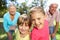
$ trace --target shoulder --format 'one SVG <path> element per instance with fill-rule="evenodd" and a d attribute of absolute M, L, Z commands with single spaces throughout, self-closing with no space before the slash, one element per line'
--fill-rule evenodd
<path fill-rule="evenodd" d="M 4 14 L 4 17 L 8 17 L 6 16 L 10 13 L 8 12 Z"/>
<path fill-rule="evenodd" d="M 49 14 L 49 11 L 46 11 L 45 14 Z"/>
<path fill-rule="evenodd" d="M 26 40 L 30 40 L 30 35 L 28 34 L 27 33 Z"/>
<path fill-rule="evenodd" d="M 55 11 L 54 15 L 59 15 L 60 12 L 59 11 Z"/>
<path fill-rule="evenodd" d="M 6 13 L 5 13 L 3 17 L 4 19 L 8 19 L 9 15 L 9 12 L 8 12 Z"/>
<path fill-rule="evenodd" d="M 18 12 L 15 13 L 18 15 L 20 15 L 20 13 Z"/>
<path fill-rule="evenodd" d="M 46 25 L 44 26 L 48 26 L 49 25 L 48 20 L 45 20 L 44 24 Z"/>
<path fill-rule="evenodd" d="M 34 27 L 32 30 L 31 34 L 35 34 L 37 32 L 37 28 Z"/>
<path fill-rule="evenodd" d="M 15 30 L 15 34 L 16 33 L 19 31 L 17 27 Z"/>
<path fill-rule="evenodd" d="M 45 23 L 48 23 L 48 20 L 45 19 L 45 21 L 44 19 Z"/>

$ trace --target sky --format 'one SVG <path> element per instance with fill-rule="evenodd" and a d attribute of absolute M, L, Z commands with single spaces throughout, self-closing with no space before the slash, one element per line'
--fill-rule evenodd
<path fill-rule="evenodd" d="M 18 5 L 19 4 L 23 2 L 25 2 L 25 0 L 17 0 Z M 30 5 L 31 4 L 33 0 L 28 0 L 27 5 Z M 8 0 L 7 0 L 6 0 L 8 4 L 12 2 Z"/>
<path fill-rule="evenodd" d="M 45 5 L 45 9 L 47 9 L 51 3 L 57 3 L 58 4 L 58 8 L 60 8 L 60 0 L 45 0 L 43 1 L 47 1 Z M 19 4 L 23 2 L 25 2 L 25 0 L 17 0 L 17 4 L 18 2 Z M 32 2 L 34 0 L 28 0 L 27 6 L 28 5 L 29 6 Z M 11 3 L 9 2 L 11 1 L 7 0 L 7 3 Z"/>

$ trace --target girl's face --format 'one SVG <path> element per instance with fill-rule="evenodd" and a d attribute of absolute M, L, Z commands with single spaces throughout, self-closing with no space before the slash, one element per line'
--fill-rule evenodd
<path fill-rule="evenodd" d="M 37 27 L 39 27 L 44 24 L 44 14 L 40 12 L 41 13 L 36 12 L 31 14 L 32 22 L 34 22 L 34 25 Z"/>
<path fill-rule="evenodd" d="M 24 23 L 21 25 L 19 25 L 19 31 L 21 34 L 25 34 L 29 31 L 29 27 L 28 24 Z"/>

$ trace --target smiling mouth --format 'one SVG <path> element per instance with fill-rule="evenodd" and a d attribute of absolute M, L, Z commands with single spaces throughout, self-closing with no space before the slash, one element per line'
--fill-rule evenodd
<path fill-rule="evenodd" d="M 23 32 L 26 30 L 21 30 Z"/>
<path fill-rule="evenodd" d="M 38 28 L 41 24 L 42 26 L 42 23 L 39 24 L 34 26 L 38 26 Z"/>

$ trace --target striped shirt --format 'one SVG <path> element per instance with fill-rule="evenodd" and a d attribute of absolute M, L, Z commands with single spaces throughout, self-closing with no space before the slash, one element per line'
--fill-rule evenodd
<path fill-rule="evenodd" d="M 46 12 L 48 23 L 49 21 L 49 26 L 54 26 L 54 21 L 59 22 L 59 12 L 57 10 L 55 13 L 54 12 L 52 16 L 49 12 L 50 11 Z"/>

